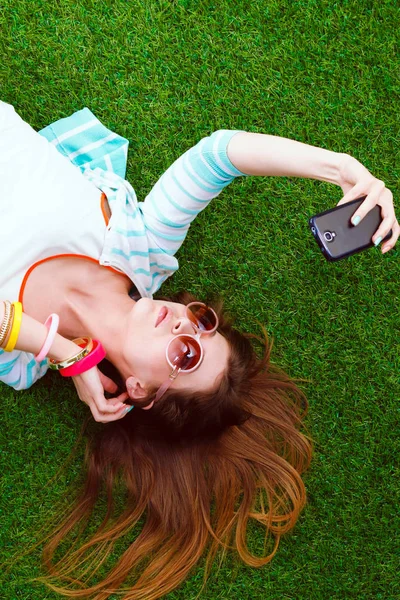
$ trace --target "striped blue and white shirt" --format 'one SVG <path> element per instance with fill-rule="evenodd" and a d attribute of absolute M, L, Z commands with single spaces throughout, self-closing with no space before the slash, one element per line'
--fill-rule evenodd
<path fill-rule="evenodd" d="M 98 260 L 101 265 L 110 266 L 126 274 L 135 285 L 141 296 L 151 297 L 166 279 L 179 268 L 175 254 L 183 242 L 192 221 L 234 178 L 243 174 L 233 166 L 227 155 L 227 146 L 236 131 L 221 130 L 205 138 L 175 161 L 161 177 L 143 202 L 138 202 L 134 189 L 125 179 L 127 159 L 128 141 L 104 127 L 89 109 L 85 108 L 69 117 L 58 121 L 39 132 L 46 140 L 79 169 L 86 179 L 106 194 L 112 214 L 105 232 L 103 248 L 99 248 Z M 28 388 L 47 371 L 47 361 L 37 364 L 30 353 L 17 351 L 6 353 L 0 349 L 0 380 L 18 390 Z"/>
<path fill-rule="evenodd" d="M 178 269 L 178 262 L 174 255 L 184 241 L 191 222 L 235 177 L 243 174 L 234 167 L 227 156 L 227 145 L 236 131 L 221 130 L 202 140 L 178 159 L 161 177 L 143 202 L 138 202 L 135 191 L 125 179 L 128 141 L 107 129 L 94 116 L 86 107 L 72 116 L 54 123 L 40 132 L 92 182 L 106 194 L 112 214 L 107 231 L 104 247 L 99 262 L 123 271 L 133 282 L 142 297 L 151 297 L 168 277 Z"/>

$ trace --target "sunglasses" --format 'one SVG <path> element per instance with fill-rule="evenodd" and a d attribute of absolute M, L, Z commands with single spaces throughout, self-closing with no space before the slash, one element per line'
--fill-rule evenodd
<path fill-rule="evenodd" d="M 190 373 L 196 370 L 200 365 L 203 359 L 204 351 L 200 339 L 202 335 L 206 335 L 213 334 L 216 330 L 219 323 L 217 315 L 214 310 L 203 303 L 199 302 L 191 302 L 186 307 L 185 316 L 192 324 L 195 334 L 179 334 L 173 337 L 166 347 L 166 359 L 172 370 L 167 380 L 159 387 L 153 402 L 157 402 L 164 394 L 179 374 L 180 373 Z"/>

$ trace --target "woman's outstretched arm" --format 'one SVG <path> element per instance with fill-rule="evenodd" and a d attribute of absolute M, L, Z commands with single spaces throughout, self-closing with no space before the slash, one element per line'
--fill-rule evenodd
<path fill-rule="evenodd" d="M 381 206 L 382 221 L 380 226 L 372 238 L 374 242 L 380 237 L 384 238 L 392 228 L 392 236 L 382 247 L 383 254 L 394 247 L 400 233 L 400 228 L 394 212 L 392 193 L 385 186 L 383 182 L 375 178 L 359 161 L 347 154 L 338 153 L 305 144 L 292 140 L 264 134 L 241 132 L 230 139 L 227 151 L 228 157 L 236 168 L 249 175 L 302 177 L 310 178 L 335 184 L 342 188 L 344 195 L 339 205 L 365 195 L 365 200 L 352 217 L 353 224 L 358 215 L 361 219 L 377 204 Z"/>
<path fill-rule="evenodd" d="M 339 205 L 364 195 L 366 199 L 353 215 L 353 219 L 358 216 L 362 219 L 376 204 L 380 205 L 383 219 L 379 228 L 373 236 L 373 241 L 384 237 L 392 228 L 392 236 L 382 247 L 383 253 L 393 248 L 400 233 L 400 228 L 395 215 L 392 195 L 383 182 L 375 178 L 359 161 L 347 154 L 333 152 L 288 139 L 263 134 L 221 130 L 202 140 L 178 159 L 162 176 L 153 188 L 143 204 L 142 211 L 146 228 L 154 237 L 154 241 L 169 254 L 175 254 L 185 238 L 190 224 L 202 209 L 239 175 L 306 177 L 333 183 L 341 187 L 344 195 Z"/>
<path fill-rule="evenodd" d="M 340 185 L 340 163 L 347 155 L 312 146 L 293 140 L 271 135 L 256 133 L 240 132 L 230 140 L 227 151 L 229 158 L 237 168 L 248 175 L 267 176 L 282 176 L 311 178 Z"/>

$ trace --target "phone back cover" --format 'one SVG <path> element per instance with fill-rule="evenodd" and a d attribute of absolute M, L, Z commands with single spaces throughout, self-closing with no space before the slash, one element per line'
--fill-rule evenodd
<path fill-rule="evenodd" d="M 316 216 L 310 220 L 310 227 L 315 229 L 313 232 L 319 244 L 325 251 L 326 257 L 330 260 L 336 260 L 373 246 L 371 238 L 380 225 L 381 221 L 380 209 L 377 205 L 371 210 L 357 226 L 353 226 L 350 220 L 353 214 L 362 203 L 364 199 L 358 199 L 327 211 Z M 325 239 L 325 234 L 334 234 L 333 241 L 329 242 Z"/>

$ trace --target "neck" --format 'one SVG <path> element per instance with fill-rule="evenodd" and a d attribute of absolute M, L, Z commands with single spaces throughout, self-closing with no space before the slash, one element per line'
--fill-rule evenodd
<path fill-rule="evenodd" d="M 73 338 L 88 335 L 94 339 L 100 340 L 107 353 L 107 358 L 116 365 L 119 364 L 127 318 L 136 302 L 127 295 L 132 283 L 127 279 L 109 271 L 105 271 L 104 281 L 96 281 L 96 285 L 88 289 L 82 289 L 82 287 L 73 287 L 66 296 L 60 333 L 66 337 Z"/>

